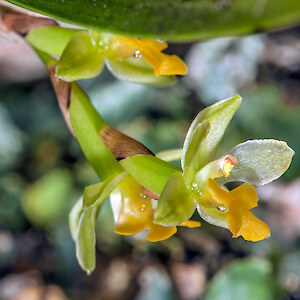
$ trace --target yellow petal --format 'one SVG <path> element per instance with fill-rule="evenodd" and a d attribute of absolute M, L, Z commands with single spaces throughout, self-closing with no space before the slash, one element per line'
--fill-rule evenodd
<path fill-rule="evenodd" d="M 266 224 L 251 213 L 249 213 L 246 218 L 245 224 L 246 229 L 242 234 L 243 238 L 246 240 L 252 241 L 254 242 L 262 240 L 270 236 L 270 229 L 267 224 Z"/>
<path fill-rule="evenodd" d="M 185 226 L 191 228 L 200 227 L 201 225 L 201 223 L 197 221 L 189 220 L 187 221 L 186 221 L 180 224 L 180 226 Z"/>
<path fill-rule="evenodd" d="M 258 205 L 258 198 L 254 188 L 250 183 L 245 183 L 234 189 L 228 192 L 220 188 L 213 180 L 209 179 L 206 186 L 206 191 L 215 202 L 226 206 L 228 210 L 226 217 L 229 230 L 232 232 L 234 238 L 242 235 L 247 240 L 254 241 L 258 241 L 270 236 L 270 229 L 264 222 L 260 220 L 251 213 L 250 210 Z"/>
<path fill-rule="evenodd" d="M 246 183 L 241 184 L 241 185 L 234 189 L 229 192 L 230 194 L 234 199 L 234 201 L 237 201 L 242 204 L 244 208 L 249 210 L 257 206 L 259 200 L 256 193 L 255 189 L 252 184 Z"/>
<path fill-rule="evenodd" d="M 187 68 L 183 61 L 179 57 L 175 55 L 168 55 L 161 52 L 163 50 L 167 47 L 167 43 L 153 40 L 142 40 L 135 38 L 116 36 L 113 43 L 114 51 L 118 56 L 125 58 L 131 57 L 137 53 L 141 53 L 146 62 L 153 67 L 155 75 L 185 75 L 187 72 Z"/>
<path fill-rule="evenodd" d="M 136 234 L 144 229 L 149 228 L 149 232 L 147 236 L 147 240 L 153 242 L 164 240 L 168 238 L 177 232 L 177 228 L 175 226 L 169 227 L 164 226 L 153 223 L 154 213 L 151 203 L 151 198 L 144 195 L 142 188 L 132 177 L 128 176 L 120 185 L 117 191 L 113 192 L 111 195 L 111 201 L 121 202 L 119 208 L 114 211 L 115 217 L 115 232 L 124 235 L 132 235 Z M 199 222 L 191 221 L 189 222 L 184 222 L 191 226 L 189 227 L 194 227 Z M 113 203 L 112 205 L 119 203 Z"/>
<path fill-rule="evenodd" d="M 121 184 L 118 191 L 110 196 L 112 201 L 120 201 L 120 208 L 115 217 L 115 232 L 119 234 L 128 235 L 135 234 L 148 227 L 151 220 L 153 214 L 153 210 L 151 204 L 151 198 L 143 196 L 143 192 L 141 186 L 132 178 L 128 176 Z M 118 194 L 119 199 L 114 199 L 116 193 Z"/>
<path fill-rule="evenodd" d="M 177 232 L 177 228 L 174 226 L 169 227 L 163 226 L 156 224 L 152 223 L 149 228 L 149 232 L 147 236 L 147 240 L 151 242 L 156 242 L 167 239 L 173 235 Z"/>
<path fill-rule="evenodd" d="M 215 202 L 219 205 L 225 205 L 227 208 L 230 203 L 231 199 L 231 198 L 228 192 L 220 188 L 216 182 L 211 179 L 208 179 L 205 189 L 205 191 L 212 199 Z"/>

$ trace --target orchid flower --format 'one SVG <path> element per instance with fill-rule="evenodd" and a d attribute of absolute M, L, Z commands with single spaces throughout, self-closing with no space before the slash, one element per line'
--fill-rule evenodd
<path fill-rule="evenodd" d="M 94 252 L 95 240 L 95 234 L 94 230 L 97 213 L 105 199 L 110 196 L 115 222 L 115 232 L 124 235 L 133 235 L 147 229 L 147 240 L 153 242 L 166 239 L 176 233 L 176 226 L 200 227 L 200 223 L 191 219 L 196 209 L 202 219 L 214 225 L 230 229 L 233 238 L 240 236 L 249 241 L 258 241 L 270 236 L 270 229 L 265 223 L 254 216 L 251 210 L 258 205 L 258 198 L 253 185 L 259 185 L 266 184 L 280 177 L 289 167 L 294 152 L 285 142 L 268 139 L 247 141 L 236 146 L 226 153 L 216 158 L 217 148 L 230 121 L 241 103 L 241 97 L 234 96 L 228 99 L 218 102 L 200 112 L 189 128 L 182 151 L 171 151 L 169 160 L 168 155 L 134 155 L 121 160 L 116 164 L 114 172 L 105 169 L 110 176 L 104 176 L 102 182 L 86 187 L 83 196 L 74 207 L 70 215 L 70 226 L 73 238 L 76 242 L 77 257 L 81 267 L 89 272 L 95 267 L 95 256 Z M 80 131 L 76 131 L 88 156 L 89 150 L 85 145 L 91 141 Z M 229 191 L 225 185 L 229 182 L 245 182 Z M 181 157 L 181 168 L 167 162 L 177 157 Z M 90 157 L 94 167 L 101 174 L 105 165 L 98 169 L 96 159 Z M 82 127 L 79 117 L 77 122 L 73 121 L 72 127 Z M 72 104 L 75 112 L 75 102 L 74 98 Z"/>
<path fill-rule="evenodd" d="M 176 226 L 190 219 L 196 208 L 201 217 L 209 223 L 229 229 L 234 237 L 243 236 L 245 240 L 258 241 L 270 236 L 270 230 L 268 226 L 253 215 L 250 210 L 258 205 L 258 198 L 252 184 L 259 185 L 266 184 L 280 177 L 289 167 L 294 152 L 285 142 L 273 140 L 254 140 L 241 143 L 216 160 L 215 155 L 219 143 L 231 119 L 241 103 L 241 99 L 238 95 L 233 97 L 216 103 L 200 112 L 191 125 L 184 143 L 181 160 L 182 170 L 175 171 L 169 176 L 161 190 L 157 206 L 154 213 L 154 223 L 165 226 Z M 120 162 L 123 167 L 143 185 L 153 191 L 158 192 L 153 185 L 146 182 L 154 181 L 137 170 L 142 157 L 130 157 Z M 224 184 L 231 182 L 241 182 L 246 182 L 229 191 Z"/>

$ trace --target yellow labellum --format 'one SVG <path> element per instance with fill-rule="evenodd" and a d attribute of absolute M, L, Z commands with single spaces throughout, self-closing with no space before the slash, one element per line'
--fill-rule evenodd
<path fill-rule="evenodd" d="M 206 189 L 211 198 L 220 205 L 225 205 L 228 210 L 226 217 L 229 229 L 232 233 L 234 238 L 235 238 L 241 235 L 247 240 L 254 241 L 258 241 L 270 236 L 270 229 L 264 222 L 260 220 L 251 213 L 250 210 L 258 205 L 258 198 L 254 188 L 250 183 L 245 183 L 234 189 L 228 192 L 219 187 L 212 179 L 209 179 L 206 186 Z"/>
<path fill-rule="evenodd" d="M 154 70 L 155 75 L 185 75 L 187 72 L 187 68 L 183 61 L 179 57 L 175 55 L 168 55 L 161 52 L 168 47 L 167 42 L 161 42 L 154 40 L 145 39 L 141 39 L 119 36 L 115 36 L 113 44 L 115 53 L 122 58 L 126 58 L 133 57 L 138 58 L 142 56 L 148 64 L 152 66 Z"/>

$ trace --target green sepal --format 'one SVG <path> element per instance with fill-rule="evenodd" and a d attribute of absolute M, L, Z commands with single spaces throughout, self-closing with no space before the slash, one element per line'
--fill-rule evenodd
<path fill-rule="evenodd" d="M 160 195 L 168 179 L 171 174 L 177 171 L 182 171 L 179 167 L 168 163 L 154 156 L 148 155 L 137 155 L 121 160 L 120 163 L 125 170 L 138 182 L 143 186 L 153 192 Z"/>
<path fill-rule="evenodd" d="M 69 228 L 71 233 L 72 239 L 76 242 L 78 226 L 79 222 L 83 209 L 83 201 L 82 196 L 74 205 L 69 215 Z"/>
<path fill-rule="evenodd" d="M 291 162 L 294 152 L 285 142 L 271 139 L 266 139 L 262 140 L 250 140 L 238 145 L 227 153 L 234 156 L 239 160 L 237 164 L 230 173 L 228 177 L 221 178 L 217 183 L 223 184 L 234 181 L 239 181 L 248 182 L 255 185 L 263 185 L 269 183 L 278 178 L 287 170 Z"/>
<path fill-rule="evenodd" d="M 97 37 L 94 32 L 92 33 L 86 31 L 82 31 L 75 34 L 69 42 L 62 54 L 60 59 L 56 68 L 56 76 L 65 81 L 73 81 L 90 78 L 94 77 L 100 74 L 104 66 L 103 49 L 100 45 L 101 38 L 100 33 Z"/>
<path fill-rule="evenodd" d="M 154 214 L 154 222 L 161 225 L 166 226 L 176 226 L 190 219 L 194 212 L 196 207 L 196 203 L 195 198 L 197 196 L 187 189 L 185 183 L 183 179 L 182 172 L 175 172 L 169 176 L 167 183 L 166 183 L 158 201 L 158 204 Z"/>
<path fill-rule="evenodd" d="M 176 161 L 176 160 L 180 160 L 182 155 L 182 149 L 173 149 L 171 150 L 167 150 L 157 153 L 156 156 L 157 157 L 167 162 Z"/>
<path fill-rule="evenodd" d="M 214 159 L 218 145 L 222 138 L 227 127 L 233 116 L 239 107 L 242 99 L 240 96 L 236 95 L 232 97 L 218 102 L 202 110 L 194 120 L 189 129 L 183 146 L 182 165 L 183 169 L 190 167 L 196 172 L 210 161 Z M 203 133 L 205 129 L 198 129 L 200 124 L 206 123 L 207 121 L 209 123 L 206 134 Z M 200 145 L 197 143 L 200 141 Z"/>
<path fill-rule="evenodd" d="M 199 205 L 197 205 L 197 210 L 201 218 L 207 222 L 213 225 L 224 228 L 228 228 L 227 220 L 226 219 L 227 211 L 221 211 L 216 207 L 210 207 Z"/>
<path fill-rule="evenodd" d="M 101 179 L 104 180 L 115 174 L 123 171 L 120 165 L 116 162 L 115 158 L 109 149 L 103 143 L 99 136 L 100 131 L 108 126 L 101 117 L 90 102 L 90 100 L 84 92 L 76 83 L 72 83 L 71 103 L 70 105 L 69 112 L 71 124 L 76 137 L 86 157 Z"/>
<path fill-rule="evenodd" d="M 66 28 L 58 26 L 52 26 L 48 27 L 42 27 L 35 29 L 31 31 L 26 35 L 26 39 L 30 44 L 34 48 L 46 53 L 56 56 L 60 57 L 70 40 L 79 30 L 77 29 Z"/>
<path fill-rule="evenodd" d="M 128 58 L 120 61 L 109 59 L 106 60 L 106 64 L 108 68 L 115 77 L 121 80 L 132 82 L 136 83 L 145 84 L 160 86 L 164 86 L 173 84 L 177 81 L 175 76 L 168 76 L 164 75 L 156 76 L 152 67 L 151 67 L 141 58 L 137 59 L 133 58 Z"/>
<path fill-rule="evenodd" d="M 88 208 L 89 207 L 95 207 L 99 206 L 122 181 L 128 174 L 127 172 L 123 172 L 115 176 L 113 176 L 109 178 L 102 182 L 92 185 L 89 186 L 84 188 L 83 203 L 84 207 Z"/>
<path fill-rule="evenodd" d="M 95 224 L 98 208 L 98 207 L 93 208 L 84 209 L 80 217 L 76 237 L 76 256 L 79 263 L 82 269 L 89 275 L 92 273 L 95 268 L 95 246 L 96 242 L 95 231 Z"/>
<path fill-rule="evenodd" d="M 194 131 L 191 139 L 189 139 L 188 145 L 184 144 L 181 161 L 182 162 L 183 174 L 186 184 L 191 187 L 195 174 L 197 171 L 197 165 L 199 165 L 198 160 L 201 159 L 197 153 L 202 151 L 201 147 L 202 141 L 204 141 L 209 131 L 209 121 L 204 121 L 197 125 Z"/>

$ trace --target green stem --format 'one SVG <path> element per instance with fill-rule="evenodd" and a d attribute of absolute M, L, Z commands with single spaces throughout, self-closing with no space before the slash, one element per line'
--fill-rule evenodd
<path fill-rule="evenodd" d="M 109 149 L 104 144 L 100 138 L 99 133 L 108 126 L 104 121 L 100 115 L 95 109 L 87 96 L 77 83 L 72 83 L 72 89 L 71 102 L 69 110 L 71 124 L 77 139 L 85 155 L 101 179 L 104 180 L 113 175 L 122 171 L 122 169 Z"/>
<path fill-rule="evenodd" d="M 122 167 L 117 163 L 115 157 L 102 141 L 99 135 L 101 131 L 109 127 L 102 118 L 93 106 L 87 95 L 79 86 L 75 81 L 71 85 L 70 105 L 68 109 L 69 116 L 72 128 L 77 139 L 86 157 L 102 181 L 115 174 L 117 174 L 123 171 Z M 46 66 L 49 72 L 55 67 L 57 60 L 53 58 L 49 55 L 36 49 L 34 49 Z"/>

